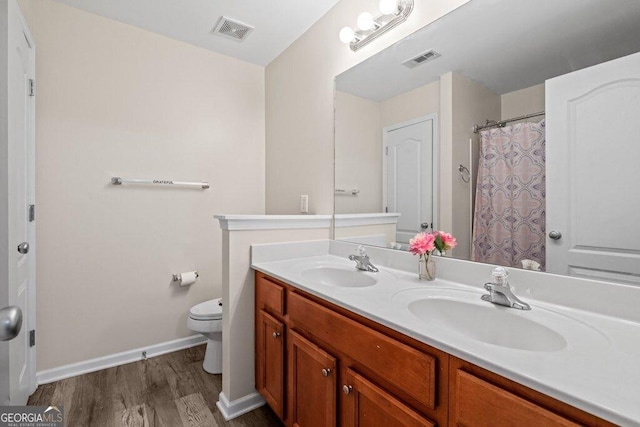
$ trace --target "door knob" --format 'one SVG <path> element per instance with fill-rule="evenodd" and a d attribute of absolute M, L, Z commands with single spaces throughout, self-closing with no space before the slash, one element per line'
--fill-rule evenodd
<path fill-rule="evenodd" d="M 351 385 L 343 385 L 343 392 L 345 395 L 349 395 L 351 392 L 353 388 Z"/>
<path fill-rule="evenodd" d="M 22 312 L 20 308 L 16 306 L 9 306 L 0 310 L 0 341 L 8 341 L 16 337 L 20 332 L 22 324 Z"/>
<path fill-rule="evenodd" d="M 548 235 L 550 239 L 554 240 L 558 240 L 562 238 L 562 236 L 561 232 L 557 231 L 550 231 Z"/>
<path fill-rule="evenodd" d="M 430 228 L 430 223 L 424 222 L 425 223 L 421 223 L 420 225 L 422 229 L 426 229 Z"/>
<path fill-rule="evenodd" d="M 277 338 L 281 335 L 280 334 L 279 332 L 273 332 L 273 335 L 272 333 L 273 338 Z"/>
<path fill-rule="evenodd" d="M 17 248 L 18 252 L 22 254 L 27 254 L 29 251 L 29 246 L 28 242 L 24 242 L 20 244 L 19 244 Z"/>
<path fill-rule="evenodd" d="M 323 368 L 321 372 L 324 377 L 328 377 L 330 375 L 331 371 L 331 369 L 329 368 L 325 368 L 324 370 Z"/>

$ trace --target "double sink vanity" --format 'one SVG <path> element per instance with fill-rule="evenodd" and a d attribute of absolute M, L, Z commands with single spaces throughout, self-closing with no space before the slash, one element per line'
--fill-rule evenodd
<path fill-rule="evenodd" d="M 256 277 L 256 388 L 286 425 L 417 425 L 633 425 L 640 425 L 640 323 L 633 316 L 633 309 L 607 306 L 631 304 L 640 295 L 635 287 L 595 282 L 510 269 L 510 284 L 518 298 L 532 309 L 523 311 L 482 300 L 488 293 L 482 285 L 490 280 L 491 266 L 446 258 L 437 259 L 437 280 L 429 282 L 418 280 L 416 256 L 380 248 L 366 248 L 378 272 L 358 271 L 349 256 L 357 252 L 357 244 L 321 241 L 252 246 L 252 264 Z M 597 299 L 602 295 L 611 295 L 611 301 L 592 301 L 588 295 L 576 294 L 582 289 Z"/>

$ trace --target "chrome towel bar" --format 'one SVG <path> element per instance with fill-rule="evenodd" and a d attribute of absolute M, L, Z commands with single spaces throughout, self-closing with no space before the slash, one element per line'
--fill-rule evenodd
<path fill-rule="evenodd" d="M 356 196 L 357 195 L 360 193 L 360 190 L 356 189 L 347 190 L 345 189 L 335 189 L 335 194 L 339 194 L 352 195 Z"/>
<path fill-rule="evenodd" d="M 111 177 L 111 185 L 134 184 L 140 184 L 163 185 L 174 185 L 192 187 L 200 187 L 203 189 L 209 189 L 210 187 L 209 182 L 188 182 L 168 180 L 150 180 L 134 179 L 118 177 Z"/>

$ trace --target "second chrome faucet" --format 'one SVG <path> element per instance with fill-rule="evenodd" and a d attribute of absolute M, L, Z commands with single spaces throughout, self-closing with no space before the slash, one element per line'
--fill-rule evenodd
<path fill-rule="evenodd" d="M 356 262 L 356 268 L 359 270 L 371 272 L 377 272 L 379 271 L 370 261 L 369 257 L 366 252 L 365 248 L 362 246 L 358 246 L 357 251 L 357 255 L 355 254 L 349 255 L 349 259 Z"/>
<path fill-rule="evenodd" d="M 531 309 L 530 305 L 522 301 L 512 293 L 507 279 L 508 273 L 503 267 L 497 267 L 492 270 L 491 275 L 492 273 L 493 282 L 485 283 L 484 287 L 490 294 L 482 295 L 481 299 L 492 303 L 512 308 L 523 310 L 529 310 Z"/>

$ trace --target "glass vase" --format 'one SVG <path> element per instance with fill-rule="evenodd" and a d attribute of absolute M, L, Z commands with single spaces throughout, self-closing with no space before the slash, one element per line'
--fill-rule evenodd
<path fill-rule="evenodd" d="M 419 279 L 422 280 L 433 281 L 436 277 L 436 267 L 435 262 L 430 255 L 425 257 L 421 256 L 419 263 Z"/>

